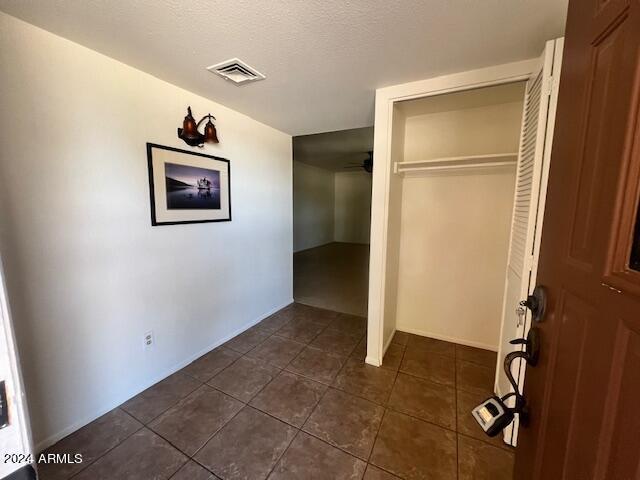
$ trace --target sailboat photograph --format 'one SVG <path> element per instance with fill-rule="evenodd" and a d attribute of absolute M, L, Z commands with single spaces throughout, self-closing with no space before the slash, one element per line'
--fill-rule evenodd
<path fill-rule="evenodd" d="M 167 209 L 220 209 L 220 171 L 169 163 L 165 163 L 165 173 L 167 205 Z"/>

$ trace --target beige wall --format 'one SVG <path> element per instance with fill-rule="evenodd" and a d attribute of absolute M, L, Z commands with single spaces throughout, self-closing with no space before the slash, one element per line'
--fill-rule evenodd
<path fill-rule="evenodd" d="M 0 126 L 0 241 L 36 445 L 43 447 L 108 411 L 292 300 L 292 172 L 291 137 L 264 124 L 102 55 L 0 13 Z M 189 104 L 198 116 L 210 112 L 216 116 L 221 144 L 192 150 L 227 157 L 231 162 L 231 195 L 233 214 L 232 222 L 151 227 L 150 216 L 146 141 L 188 149 L 175 135 Z M 143 335 L 153 329 L 156 346 L 143 350 Z"/>
<path fill-rule="evenodd" d="M 407 117 L 405 129 L 404 161 L 416 161 L 435 158 L 500 153 L 517 152 L 522 114 L 523 102 L 513 102 L 494 105 Z"/>
<path fill-rule="evenodd" d="M 352 243 L 368 244 L 370 235 L 371 201 L 371 174 L 362 171 L 354 172 L 335 172 L 334 177 L 335 192 L 334 227 L 334 241 Z"/>
<path fill-rule="evenodd" d="M 447 174 L 438 176 L 422 174 L 407 174 L 402 182 L 396 318 L 397 329 L 491 349 L 497 349 L 501 314 L 515 176 L 515 168 L 478 174 Z M 404 142 L 404 161 L 411 161 L 442 157 L 517 151 L 523 103 L 515 102 L 491 106 L 414 116 L 406 118 Z"/>
<path fill-rule="evenodd" d="M 333 172 L 328 170 L 295 161 L 293 165 L 293 236 L 294 252 L 300 251 L 326 244 L 334 241 L 334 233 L 335 185 Z"/>
<path fill-rule="evenodd" d="M 496 174 L 431 177 L 407 177 L 404 182 L 398 286 L 397 326 L 399 330 L 486 348 L 497 349 L 499 334 L 514 185 L 513 171 Z"/>

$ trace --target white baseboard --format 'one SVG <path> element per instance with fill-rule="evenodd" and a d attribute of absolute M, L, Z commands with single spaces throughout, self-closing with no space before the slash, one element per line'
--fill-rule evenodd
<path fill-rule="evenodd" d="M 107 413 L 138 394 L 162 380 L 185 367 L 203 355 L 223 344 L 229 340 L 250 328 L 274 313 L 294 302 L 292 299 L 286 303 L 271 310 L 255 319 L 228 335 L 218 340 L 175 365 L 158 376 L 155 377 L 135 391 L 127 394 L 113 404 L 106 405 L 102 408 L 90 415 L 54 434 L 38 442 L 35 446 L 35 451 L 40 452 L 48 447 Z"/>
<path fill-rule="evenodd" d="M 396 329 L 395 328 L 387 341 L 383 347 L 381 362 L 384 357 L 384 356 L 390 345 L 391 344 L 396 331 Z"/>
<path fill-rule="evenodd" d="M 367 355 L 365 359 L 365 363 L 375 366 L 380 366 L 382 365 L 382 361 L 386 352 L 388 349 L 393 339 L 393 338 L 396 331 L 395 328 L 387 341 L 383 347 L 382 356 L 378 359 Z"/>
<path fill-rule="evenodd" d="M 381 365 L 381 361 L 373 357 L 367 356 L 366 355 L 365 362 L 365 363 L 373 366 L 380 367 Z"/>
<path fill-rule="evenodd" d="M 396 330 L 403 332 L 414 334 L 422 336 L 450 342 L 497 352 L 499 347 L 496 345 L 491 345 L 471 340 L 438 334 L 432 332 L 424 331 L 407 327 L 398 324 Z"/>
<path fill-rule="evenodd" d="M 329 245 L 335 243 L 347 244 L 358 245 L 370 245 L 370 243 L 368 242 L 358 242 L 338 240 L 331 240 L 331 241 L 313 246 L 311 247 L 305 247 L 301 249 L 297 250 L 293 250 L 293 254 L 300 253 L 305 252 L 305 251 Z"/>
<path fill-rule="evenodd" d="M 305 251 L 313 249 L 322 247 L 328 245 L 332 243 L 336 243 L 332 240 L 327 242 L 319 244 L 309 247 L 305 247 L 297 250 L 293 250 L 293 252 L 294 254 L 299 253 L 305 252 Z"/>

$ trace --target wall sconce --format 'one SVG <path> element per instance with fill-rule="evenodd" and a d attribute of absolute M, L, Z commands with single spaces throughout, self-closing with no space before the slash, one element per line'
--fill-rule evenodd
<path fill-rule="evenodd" d="M 219 143 L 215 126 L 212 121 L 216 119 L 210 114 L 205 115 L 196 125 L 196 123 L 191 111 L 191 107 L 189 105 L 187 117 L 186 115 L 183 122 L 183 128 L 178 128 L 178 137 L 191 146 L 203 147 L 205 142 L 214 143 Z M 205 119 L 209 119 L 205 126 L 204 134 L 200 133 L 198 129 Z"/>

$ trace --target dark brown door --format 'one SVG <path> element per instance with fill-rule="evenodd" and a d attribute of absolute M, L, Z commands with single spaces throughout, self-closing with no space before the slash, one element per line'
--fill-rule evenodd
<path fill-rule="evenodd" d="M 530 426 L 520 428 L 516 460 L 515 479 L 568 480 L 607 479 L 615 480 L 640 479 L 640 273 L 637 260 L 638 244 L 636 224 L 640 187 L 640 0 L 570 0 L 565 46 L 538 277 L 538 283 L 546 287 L 549 295 L 547 312 L 543 321 L 534 325 L 540 331 L 542 340 L 539 365 L 526 369 L 525 394 L 530 406 Z"/>

